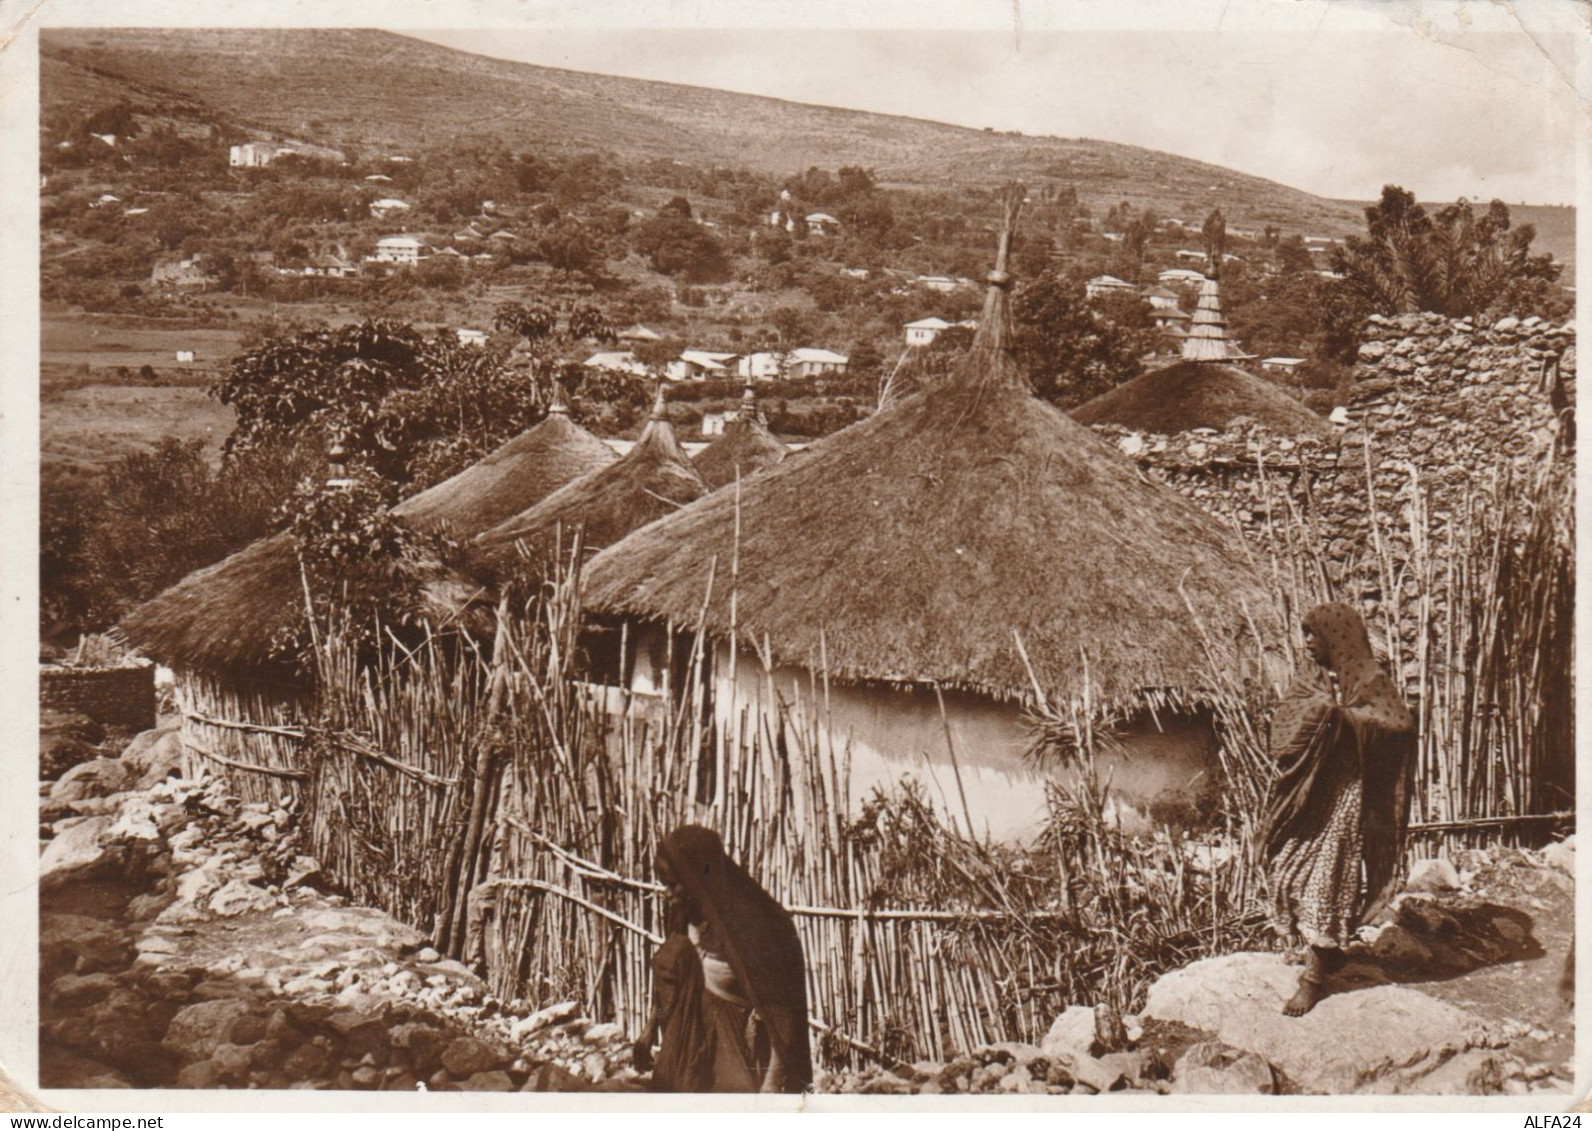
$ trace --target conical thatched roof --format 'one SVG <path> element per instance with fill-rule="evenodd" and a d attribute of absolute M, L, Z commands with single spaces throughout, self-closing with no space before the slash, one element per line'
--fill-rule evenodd
<path fill-rule="evenodd" d="M 711 491 L 734 482 L 738 475 L 743 480 L 762 469 L 775 465 L 784 458 L 789 449 L 769 431 L 756 403 L 754 390 L 748 386 L 743 397 L 741 409 L 735 418 L 726 424 L 724 432 L 694 458 L 694 466 Z"/>
<path fill-rule="evenodd" d="M 562 403 L 554 405 L 545 419 L 458 474 L 400 503 L 393 513 L 419 529 L 447 528 L 458 537 L 471 538 L 532 506 L 565 485 L 618 459 L 610 447 L 571 420 Z"/>
<path fill-rule="evenodd" d="M 663 414 L 661 388 L 652 416 L 632 449 L 614 462 L 567 485 L 540 502 L 483 533 L 477 539 L 481 559 L 489 568 L 499 569 L 515 561 L 516 545 L 523 545 L 534 557 L 545 554 L 562 538 L 566 543 L 578 527 L 582 529 L 585 548 L 593 551 L 612 544 L 631 532 L 705 495 L 709 490 L 677 441 L 672 428 Z"/>
<path fill-rule="evenodd" d="M 297 550 L 292 534 L 283 532 L 263 538 L 217 563 L 196 571 L 128 614 L 117 627 L 141 653 L 172 666 L 218 673 L 292 675 L 292 660 L 282 649 L 294 636 L 305 618 L 305 592 Z M 436 623 L 454 623 L 478 594 L 478 587 L 432 561 L 411 566 L 422 587 L 422 612 Z"/>
<path fill-rule="evenodd" d="M 592 610 L 693 625 L 705 611 L 707 629 L 722 638 L 732 633 L 729 567 L 737 559 L 736 633 L 741 640 L 771 647 L 775 661 L 820 668 L 841 679 L 934 682 L 1016 699 L 1030 693 L 1030 674 L 1015 641 L 1020 638 L 1039 686 L 1063 701 L 1132 707 L 1151 689 L 1172 695 L 1208 687 L 1206 640 L 1216 663 L 1236 667 L 1246 618 L 1273 625 L 1271 601 L 1234 535 L 1166 487 L 1146 479 L 1101 439 L 1031 393 L 1009 350 L 1006 232 L 974 345 L 954 377 L 911 396 L 744 483 L 739 493 L 719 492 L 608 547 L 589 564 L 585 597 Z"/>
<path fill-rule="evenodd" d="M 1073 419 L 1086 425 L 1112 424 L 1140 431 L 1171 434 L 1202 427 L 1224 430 L 1235 418 L 1249 417 L 1275 434 L 1286 436 L 1321 436 L 1331 431 L 1324 419 L 1271 382 L 1230 365 L 1181 362 L 1142 375 L 1085 403 L 1070 412 Z"/>

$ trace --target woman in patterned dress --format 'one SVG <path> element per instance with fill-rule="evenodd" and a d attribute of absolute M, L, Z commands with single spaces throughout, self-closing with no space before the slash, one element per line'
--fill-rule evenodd
<path fill-rule="evenodd" d="M 1415 719 L 1371 651 L 1365 623 L 1357 610 L 1345 604 L 1325 604 L 1312 609 L 1303 620 L 1308 658 L 1275 713 L 1271 746 L 1279 774 L 1272 788 L 1263 843 L 1269 863 L 1273 923 L 1286 940 L 1304 943 L 1309 949 L 1297 992 L 1283 1007 L 1288 1016 L 1302 1016 L 1318 1002 L 1324 977 L 1341 962 L 1341 953 L 1360 924 L 1376 915 L 1395 891 L 1408 812 L 1409 783 L 1416 744 Z"/>

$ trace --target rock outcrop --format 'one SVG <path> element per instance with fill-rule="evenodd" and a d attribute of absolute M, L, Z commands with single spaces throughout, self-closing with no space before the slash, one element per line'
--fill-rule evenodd
<path fill-rule="evenodd" d="M 1454 1071 L 1433 1077 L 1458 1056 L 1472 1073 L 1504 1075 L 1493 1047 L 1503 1043 L 1501 1034 L 1491 1033 L 1483 1020 L 1407 986 L 1383 985 L 1327 997 L 1303 1018 L 1286 1017 L 1281 1008 L 1297 988 L 1299 970 L 1275 954 L 1239 953 L 1204 960 L 1162 977 L 1151 987 L 1143 1013 L 1146 1018 L 1174 1022 L 1211 1034 L 1225 1044 L 1255 1055 L 1276 1068 L 1293 1090 L 1314 1094 L 1452 1092 Z"/>

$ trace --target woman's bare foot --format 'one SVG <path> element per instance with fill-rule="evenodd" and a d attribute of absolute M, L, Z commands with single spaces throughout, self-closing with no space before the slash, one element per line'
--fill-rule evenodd
<path fill-rule="evenodd" d="M 1283 1012 L 1286 1016 L 1295 1017 L 1302 1016 L 1309 1012 L 1320 999 L 1322 992 L 1321 983 L 1301 976 L 1295 995 L 1283 1006 Z"/>

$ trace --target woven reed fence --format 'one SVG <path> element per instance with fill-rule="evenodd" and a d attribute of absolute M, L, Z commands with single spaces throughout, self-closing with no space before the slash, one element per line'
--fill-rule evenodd
<path fill-rule="evenodd" d="M 226 679 L 192 671 L 178 670 L 175 691 L 183 722 L 181 737 L 186 772 L 192 776 L 202 772 L 225 777 L 238 796 L 248 802 L 299 801 L 307 775 L 302 750 L 300 725 L 313 709 L 313 698 L 309 690 L 247 679 Z"/>
<path fill-rule="evenodd" d="M 1538 842 L 1573 818 L 1575 777 L 1573 704 L 1574 464 L 1563 450 L 1528 471 L 1499 467 L 1442 490 L 1442 512 L 1433 505 L 1435 490 L 1412 465 L 1398 468 L 1406 478 L 1395 515 L 1374 486 L 1380 474 L 1367 443 L 1365 482 L 1369 540 L 1347 561 L 1333 562 L 1324 552 L 1330 518 L 1279 483 L 1263 483 L 1265 564 L 1294 625 L 1313 603 L 1378 595 L 1368 622 L 1374 645 L 1417 710 L 1421 734 L 1410 851 L 1423 853 L 1498 839 Z"/>
<path fill-rule="evenodd" d="M 690 630 L 672 636 L 676 695 L 640 696 L 578 682 L 578 577 L 554 585 L 519 616 L 502 607 L 490 656 L 455 643 L 390 648 L 379 664 L 361 663 L 341 632 L 323 631 L 317 648 L 319 703 L 238 693 L 192 676 L 182 683 L 191 744 L 214 744 L 201 761 L 232 778 L 247 798 L 299 794 L 313 851 L 350 894 L 422 926 L 445 951 L 480 963 L 496 993 L 543 1003 L 569 999 L 636 1032 L 646 1014 L 649 954 L 659 939 L 662 906 L 650 866 L 655 843 L 680 822 L 705 823 L 794 915 L 808 958 L 809 995 L 821 1056 L 832 1065 L 862 1054 L 892 1061 L 939 1057 L 992 1040 L 1037 1038 L 1064 1004 L 1102 1000 L 1133 1009 L 1153 976 L 1201 955 L 1265 944 L 1256 905 L 1259 877 L 1250 842 L 1266 787 L 1266 689 L 1231 686 L 1211 672 L 1227 780 L 1226 843 L 1195 846 L 1167 834 L 1127 838 L 1105 818 L 1105 791 L 1087 770 L 1052 795 L 1052 822 L 1034 846 L 978 845 L 948 829 L 916 792 L 849 801 L 848 753 L 831 741 L 824 679 L 781 699 L 765 675 L 760 704 L 712 702 L 709 657 Z M 1369 578 L 1383 596 L 1371 628 L 1404 685 L 1415 689 L 1423 728 L 1415 818 L 1422 845 L 1538 835 L 1565 809 L 1572 718 L 1568 684 L 1573 547 L 1568 460 L 1531 474 L 1483 481 L 1445 524 L 1430 522 L 1418 489 L 1396 524 L 1368 489 L 1374 535 L 1364 555 L 1347 565 L 1327 562 L 1319 516 L 1281 489 L 1268 496 L 1270 535 L 1265 562 L 1294 621 L 1315 600 L 1354 597 Z M 1036 721 L 1046 729 L 1089 739 L 1089 719 L 1057 713 Z"/>

